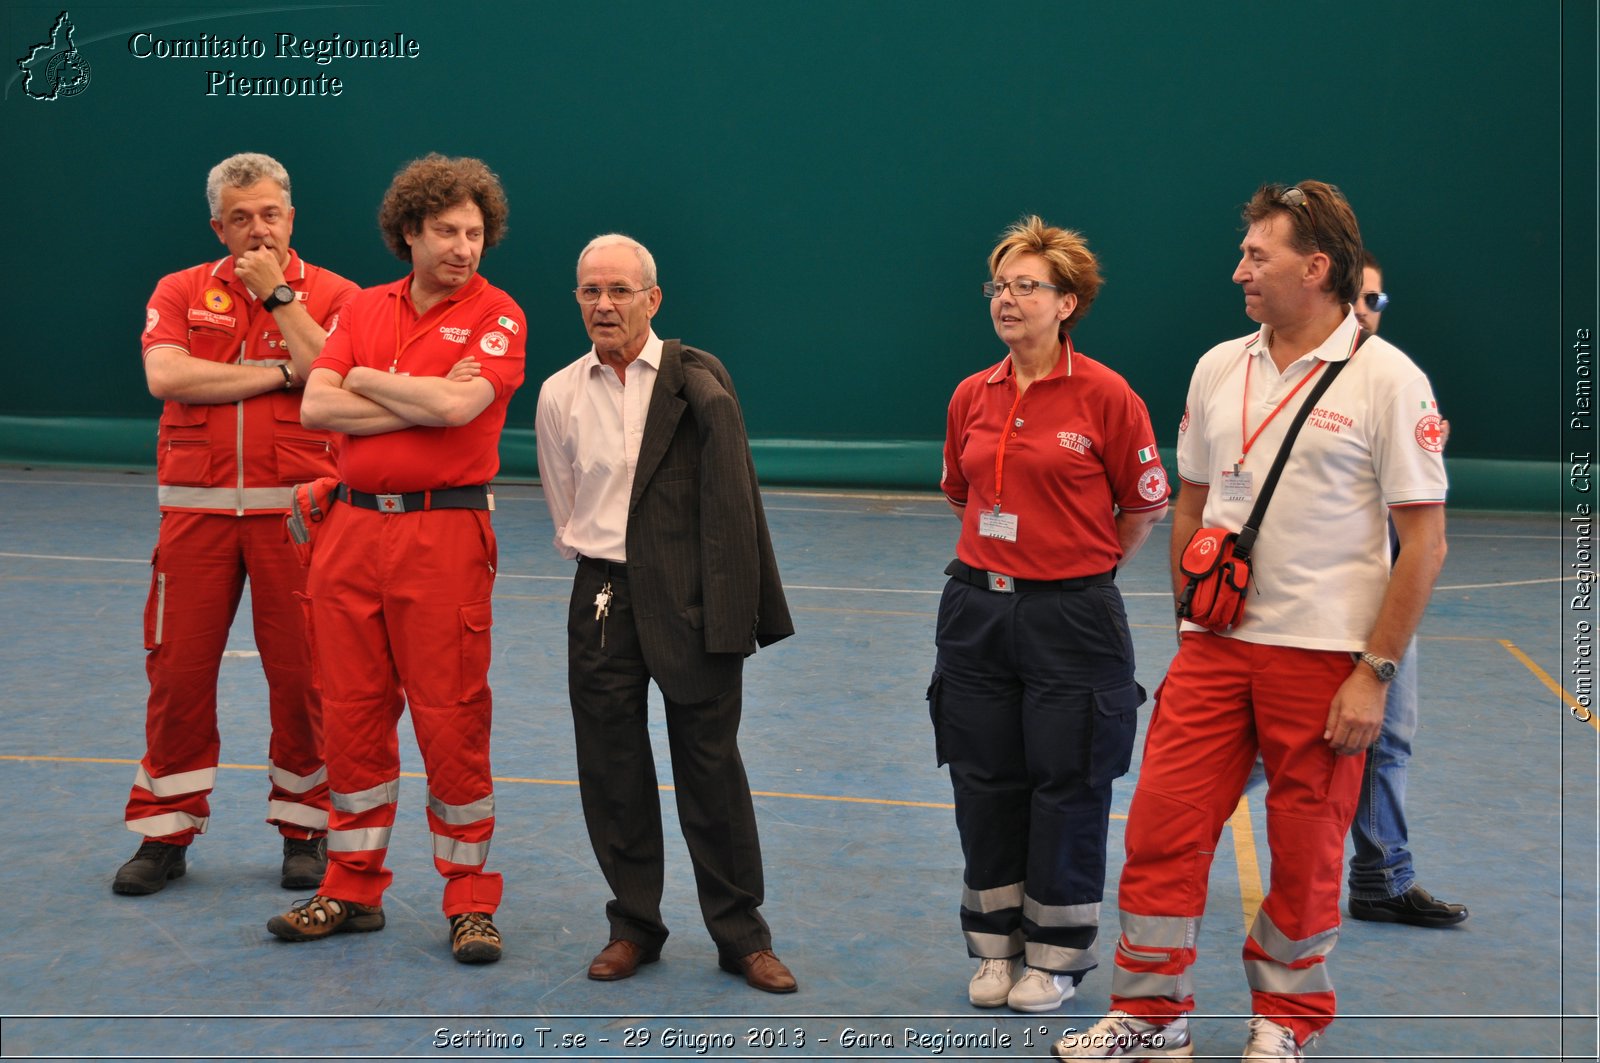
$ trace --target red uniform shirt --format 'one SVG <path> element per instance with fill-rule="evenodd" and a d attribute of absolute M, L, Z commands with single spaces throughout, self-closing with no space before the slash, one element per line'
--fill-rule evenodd
<path fill-rule="evenodd" d="M 482 363 L 482 376 L 495 387 L 495 400 L 471 422 L 461 427 L 416 426 L 371 436 L 342 436 L 337 469 L 342 480 L 356 490 L 371 493 L 398 493 L 489 483 L 499 469 L 498 443 L 511 396 L 524 379 L 525 315 L 509 295 L 475 274 L 462 288 L 418 316 L 410 297 L 411 275 L 393 283 L 361 290 L 343 313 L 313 368 L 331 369 L 342 377 L 357 365 L 415 376 L 443 376 L 468 353 Z"/>
<path fill-rule="evenodd" d="M 243 514 L 287 510 L 291 485 L 332 474 L 334 466 L 332 438 L 328 433 L 306 429 L 300 424 L 300 390 L 279 389 L 234 403 L 206 404 L 165 403 L 158 431 L 158 490 L 161 509 Z M 149 301 L 141 351 L 163 346 L 179 347 L 194 357 L 222 363 L 274 366 L 290 361 L 275 320 L 236 275 L 232 256 L 167 275 L 158 284 Z M 358 291 L 356 284 L 334 273 L 305 263 L 291 250 L 284 278 L 313 318 L 325 327 Z"/>
<path fill-rule="evenodd" d="M 1019 403 L 1011 358 L 960 382 L 949 405 L 942 487 L 949 500 L 965 507 L 956 556 L 972 567 L 1037 581 L 1073 578 L 1111 571 L 1122 559 L 1115 521 L 1117 510 L 1136 511 L 1160 508 L 1171 494 L 1146 407 L 1119 374 L 1073 350 L 1069 341 L 1054 371 L 1029 386 Z M 993 511 L 998 497 L 1002 513 L 1016 516 L 1016 541 L 979 535 L 981 514 Z"/>

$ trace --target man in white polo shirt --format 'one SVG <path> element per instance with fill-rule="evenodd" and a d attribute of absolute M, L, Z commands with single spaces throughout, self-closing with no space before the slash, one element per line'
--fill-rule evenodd
<path fill-rule="evenodd" d="M 1195 1007 L 1190 974 L 1215 846 L 1259 751 L 1266 767 L 1271 884 L 1243 948 L 1253 1008 L 1244 1061 L 1293 1060 L 1335 1014 L 1335 997 L 1324 960 L 1336 942 L 1344 839 L 1354 813 L 1365 753 L 1381 726 L 1387 687 L 1427 602 L 1445 556 L 1443 431 L 1429 381 L 1405 355 L 1382 339 L 1361 335 L 1352 306 L 1362 282 L 1362 245 L 1355 217 L 1337 188 L 1309 180 L 1297 186 L 1264 185 L 1243 209 L 1247 231 L 1234 277 L 1259 332 L 1218 345 L 1202 358 L 1193 374 L 1177 452 L 1182 486 L 1174 510 L 1172 552 L 1175 595 L 1185 584 L 1177 562 L 1194 532 L 1205 526 L 1237 531 L 1247 518 L 1297 409 L 1332 362 L 1349 361 L 1306 419 L 1260 527 L 1244 619 L 1224 635 L 1184 622 L 1179 651 L 1160 689 L 1126 830 L 1126 859 L 1119 889 L 1122 936 L 1117 949 L 1110 1015 L 1090 1029 L 1055 1043 L 1062 1059 L 1168 1058 L 1194 1055 L 1185 1015 Z M 1392 517 L 1402 548 L 1391 572 L 1386 522 Z"/>

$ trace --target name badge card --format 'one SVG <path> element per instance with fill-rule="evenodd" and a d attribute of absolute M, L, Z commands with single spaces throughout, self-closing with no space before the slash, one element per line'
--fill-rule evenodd
<path fill-rule="evenodd" d="M 1239 471 L 1223 471 L 1221 484 L 1222 500 L 1230 502 L 1252 502 L 1254 497 L 1253 492 L 1253 472 L 1246 470 Z"/>
<path fill-rule="evenodd" d="M 1017 540 L 1018 516 L 1013 513 L 1004 513 L 996 511 L 985 511 L 980 516 L 979 534 L 984 537 L 1012 542 Z"/>

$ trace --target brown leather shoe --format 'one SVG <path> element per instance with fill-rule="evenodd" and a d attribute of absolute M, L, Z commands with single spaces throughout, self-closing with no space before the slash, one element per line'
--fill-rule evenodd
<path fill-rule="evenodd" d="M 763 949 L 736 959 L 719 955 L 719 967 L 731 973 L 742 975 L 750 986 L 771 993 L 788 993 L 797 991 L 797 982 L 790 970 L 770 949 Z"/>
<path fill-rule="evenodd" d="M 660 955 L 659 949 L 651 951 L 636 943 L 625 939 L 614 939 L 594 958 L 588 969 L 588 977 L 593 980 L 610 981 L 625 979 L 633 976 L 641 965 L 656 962 Z"/>

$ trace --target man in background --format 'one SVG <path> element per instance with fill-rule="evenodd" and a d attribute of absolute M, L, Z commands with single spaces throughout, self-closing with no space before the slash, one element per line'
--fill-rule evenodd
<path fill-rule="evenodd" d="M 1397 923 L 1423 927 L 1446 927 L 1465 921 L 1469 913 L 1465 905 L 1438 900 L 1416 882 L 1412 854 L 1409 849 L 1405 802 L 1407 768 L 1418 720 L 1417 639 L 1413 635 L 1388 691 L 1381 731 L 1367 755 L 1357 808 L 1350 835 L 1355 849 L 1348 869 L 1349 915 L 1360 920 Z M 1362 289 L 1353 306 L 1360 327 L 1375 334 L 1389 301 L 1379 263 L 1369 251 L 1364 253 Z M 1391 526 L 1391 548 L 1399 548 Z M 1441 421 L 1441 430 L 1448 436 L 1448 421 Z"/>

